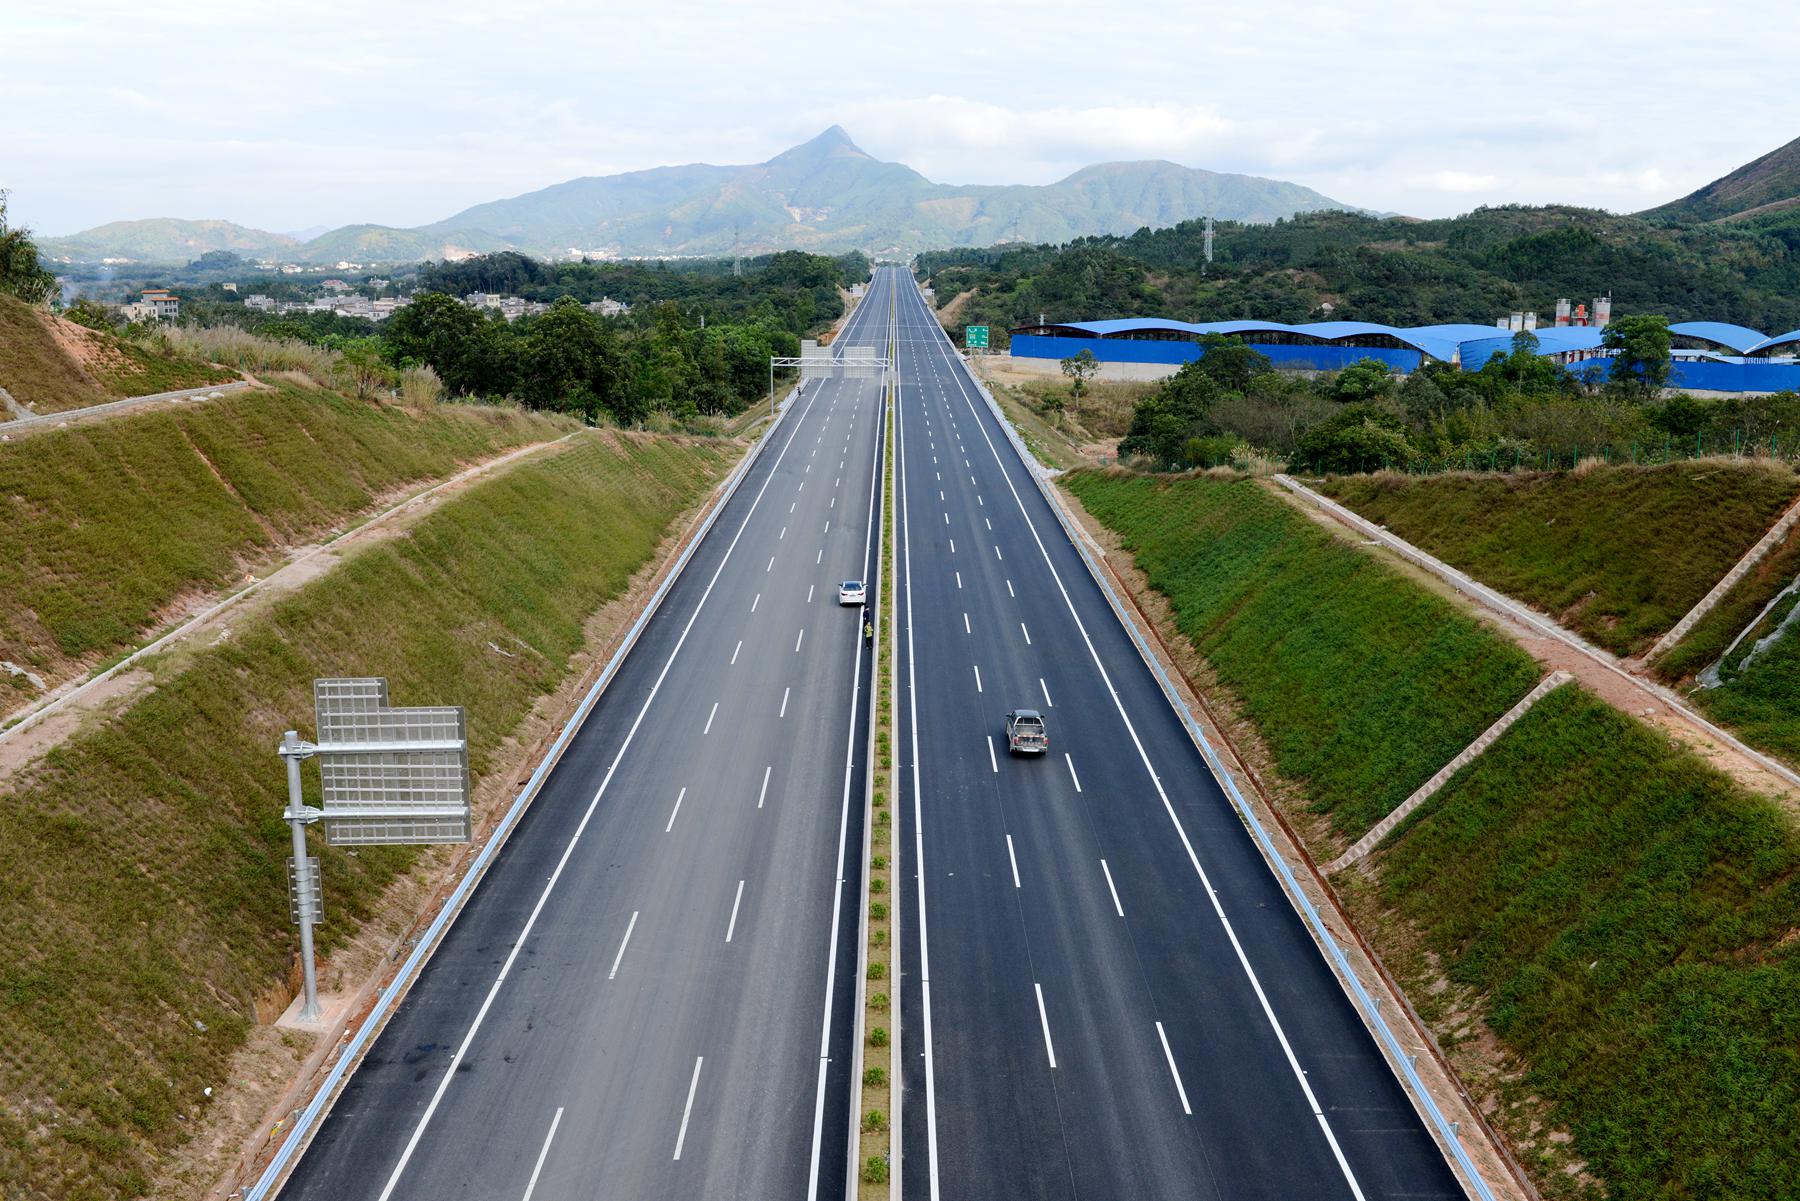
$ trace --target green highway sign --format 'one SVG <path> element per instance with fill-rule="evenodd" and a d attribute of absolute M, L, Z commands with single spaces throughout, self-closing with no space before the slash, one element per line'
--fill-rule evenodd
<path fill-rule="evenodd" d="M 986 349 L 989 345 L 989 327 L 985 325 L 970 325 L 965 327 L 965 349 Z"/>

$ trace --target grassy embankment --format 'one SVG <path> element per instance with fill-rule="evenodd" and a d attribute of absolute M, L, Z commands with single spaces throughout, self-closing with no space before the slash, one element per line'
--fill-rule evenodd
<path fill-rule="evenodd" d="M 5 553 L 0 558 L 0 657 L 33 669 L 53 685 L 124 652 L 164 623 L 182 599 L 229 588 L 279 558 L 286 547 L 302 544 L 366 512 L 378 497 L 403 486 L 443 477 L 510 447 L 554 438 L 576 427 L 569 421 L 491 407 L 441 406 L 415 413 L 356 401 L 322 390 L 284 381 L 271 391 L 250 391 L 200 405 L 136 414 L 49 431 L 0 448 L 0 504 L 5 504 Z M 11 710 L 37 694 L 21 676 L 0 675 L 0 712 Z"/>
<path fill-rule="evenodd" d="M 284 727 L 309 728 L 310 684 L 316 675 L 386 675 L 400 704 L 459 703 L 467 706 L 475 780 L 499 768 L 496 751 L 538 700 L 565 679 L 589 618 L 649 559 L 677 516 L 698 501 L 724 468 L 724 448 L 598 432 L 470 488 L 397 539 L 368 547 L 330 574 L 233 628 L 229 640 L 191 657 L 150 659 L 158 686 L 107 726 L 78 734 L 24 774 L 0 801 L 0 1195 L 23 1198 L 127 1198 L 147 1191 L 157 1156 L 183 1139 L 249 1029 L 258 1000 L 291 987 L 293 940 L 287 912 L 283 775 L 272 750 Z M 315 841 L 325 877 L 324 955 L 343 945 L 415 853 L 402 849 L 337 850 Z"/>
<path fill-rule="evenodd" d="M 236 374 L 189 355 L 154 348 L 74 324 L 5 295 L 0 295 L 0 385 L 19 403 L 40 414 L 67 411 L 119 399 L 195 387 L 237 379 Z"/>
<path fill-rule="evenodd" d="M 1655 467 L 1597 467 L 1573 472 L 1512 475 L 1362 476 L 1328 479 L 1321 491 L 1496 589 L 1548 612 L 1592 642 L 1620 655 L 1643 652 L 1700 600 L 1800 494 L 1800 482 L 1786 465 L 1755 461 L 1706 460 Z"/>
<path fill-rule="evenodd" d="M 1573 685 L 1551 695 L 1402 827 L 1374 859 L 1376 882 L 1347 872 L 1338 881 L 1360 922 L 1467 1079 L 1499 1105 L 1494 1117 L 1547 1197 L 1791 1198 L 1800 1143 L 1800 836 L 1773 806 Z M 1469 707 L 1505 707 L 1535 672 L 1510 645 L 1392 569 L 1340 542 L 1250 482 L 1156 479 L 1083 472 L 1067 483 L 1092 513 L 1117 530 L 1235 701 L 1254 721 L 1276 765 L 1348 834 L 1448 757 L 1446 735 Z M 1405 777 L 1370 805 L 1384 772 Z"/>

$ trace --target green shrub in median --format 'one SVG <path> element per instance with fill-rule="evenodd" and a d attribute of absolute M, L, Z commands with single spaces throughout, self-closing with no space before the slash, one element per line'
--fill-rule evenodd
<path fill-rule="evenodd" d="M 1257 725 L 1285 776 L 1306 781 L 1315 803 L 1347 837 L 1361 835 L 1528 692 L 1540 674 L 1529 657 L 1441 598 L 1316 525 L 1255 481 L 1191 477 L 1169 478 L 1084 470 L 1064 479 L 1092 515 L 1118 533 L 1153 586 L 1170 600 L 1180 626 Z"/>
<path fill-rule="evenodd" d="M 1613 1196 L 1639 1198 L 1774 1198 L 1795 1196 L 1800 1148 L 1800 838 L 1785 816 L 1687 752 L 1573 685 L 1552 693 L 1401 828 L 1379 861 L 1384 898 L 1423 928 L 1450 976 L 1489 997 L 1488 1022 L 1527 1063 L 1527 1086 L 1574 1135 L 1574 1147 Z"/>
<path fill-rule="evenodd" d="M 714 450 L 613 435 L 590 435 L 553 457 L 515 467 L 448 502 L 409 533 L 356 554 L 327 577 L 235 625 L 230 638 L 175 670 L 118 718 L 59 747 L 0 798 L 0 1098 L 0 1196 L 112 1198 L 143 1194 L 156 1157 L 184 1135 L 179 1116 L 201 1112 L 253 1019 L 253 1004 L 287 977 L 294 945 L 286 892 L 285 778 L 273 749 L 284 727 L 309 728 L 312 678 L 324 675 L 386 675 L 400 704 L 460 703 L 467 706 L 473 776 L 490 773 L 502 743 L 541 697 L 565 679 L 589 618 L 650 558 L 675 516 L 699 499 L 724 466 Z M 323 861 L 326 919 L 319 931 L 325 953 L 347 941 L 413 852 L 396 848 L 336 849 L 313 843 Z"/>

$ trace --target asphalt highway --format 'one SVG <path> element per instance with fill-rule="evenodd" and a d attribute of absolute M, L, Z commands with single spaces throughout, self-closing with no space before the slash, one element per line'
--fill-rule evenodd
<path fill-rule="evenodd" d="M 747 474 L 314 1138 L 280 1195 L 307 1201 L 613 1198 L 838 1198 L 846 1176 L 868 672 L 856 608 L 839 608 L 837 583 L 873 574 L 882 380 L 829 379 L 810 382 L 789 406 Z M 887 347 L 892 296 L 905 277 L 882 276 L 837 343 Z"/>
<path fill-rule="evenodd" d="M 899 298 L 898 587 L 901 1006 L 903 1186 L 907 1199 L 1460 1198 L 1451 1171 L 1285 895 L 910 280 L 900 272 L 882 273 Z M 1034 759 L 1008 757 L 1002 718 L 1011 707 L 1037 708 L 1047 720 L 1050 752 Z"/>

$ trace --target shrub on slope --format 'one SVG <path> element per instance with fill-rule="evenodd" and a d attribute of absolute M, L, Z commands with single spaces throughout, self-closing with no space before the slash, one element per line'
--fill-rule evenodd
<path fill-rule="evenodd" d="M 1800 481 L 1785 465 L 1748 461 L 1692 461 L 1656 467 L 1614 466 L 1548 474 L 1343 477 L 1327 481 L 1322 490 L 1347 506 L 1487 584 L 1554 615 L 1593 642 L 1618 654 L 1638 653 L 1679 620 L 1769 528 L 1800 491 Z"/>
<path fill-rule="evenodd" d="M 1153 586 L 1170 599 L 1180 626 L 1260 729 L 1283 775 L 1305 781 L 1316 804 L 1346 836 L 1356 837 L 1386 814 L 1530 690 L 1539 675 L 1530 658 L 1443 599 L 1408 583 L 1390 568 L 1330 535 L 1254 481 L 1156 477 L 1085 471 L 1064 479 L 1092 515 L 1119 533 Z"/>
<path fill-rule="evenodd" d="M 723 466 L 717 451 L 636 437 L 590 435 L 550 459 L 518 466 L 447 503 L 402 538 L 370 547 L 200 655 L 107 726 L 64 743 L 0 800 L 0 1196 L 23 1199 L 132 1197 L 146 1192 L 154 1155 L 182 1138 L 180 1115 L 198 1112 L 246 1032 L 255 997 L 287 977 L 293 944 L 286 897 L 285 778 L 272 750 L 285 727 L 307 728 L 315 675 L 386 675 L 400 703 L 467 705 L 474 777 L 493 771 L 497 746 L 566 674 L 588 618 L 647 561 L 676 515 L 696 502 Z M 328 921 L 319 929 L 326 952 L 349 936 L 385 884 L 412 861 L 406 849 L 339 849 L 313 843 L 323 862 Z"/>

